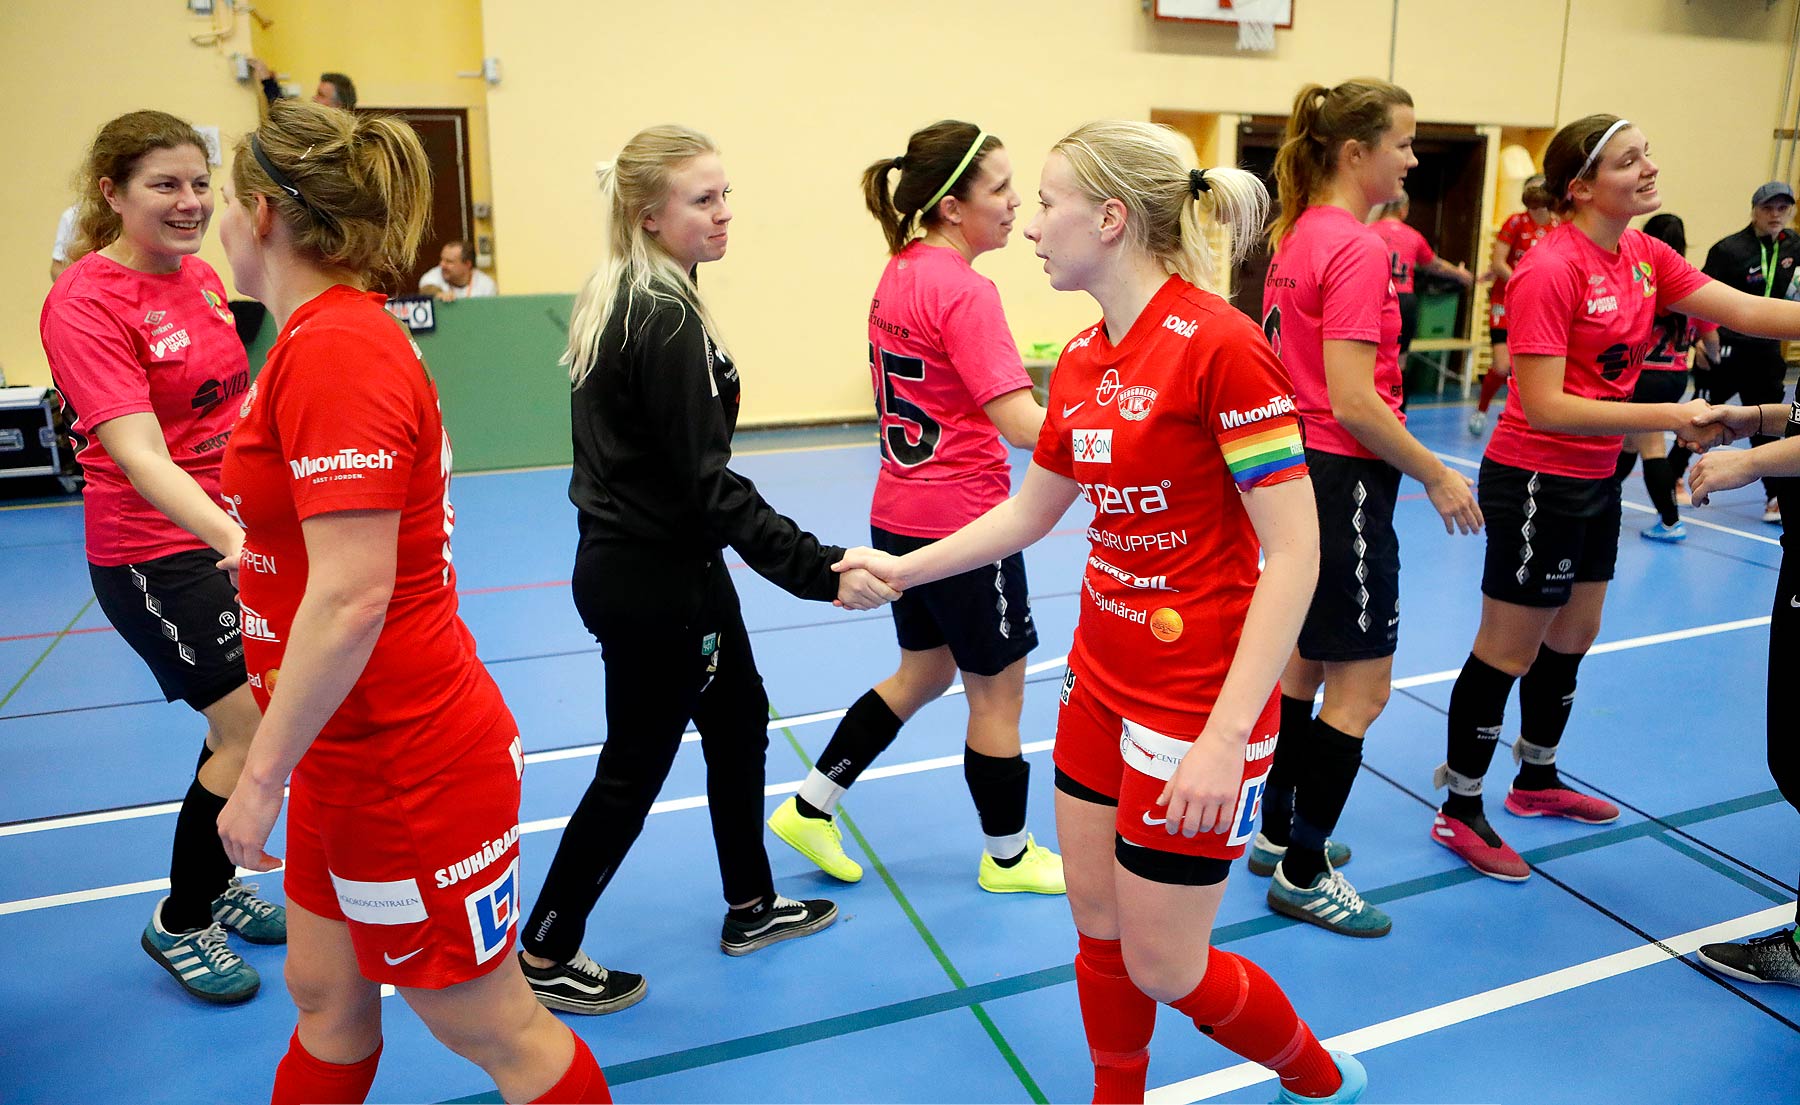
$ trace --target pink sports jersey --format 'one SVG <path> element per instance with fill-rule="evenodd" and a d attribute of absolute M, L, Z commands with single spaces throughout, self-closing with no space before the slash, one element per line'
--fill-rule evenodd
<path fill-rule="evenodd" d="M 941 537 L 952 533 L 1007 497 L 1011 489 L 1008 447 L 982 408 L 996 397 L 1032 386 L 1006 322 L 996 285 L 975 271 L 958 250 L 915 241 L 888 261 L 869 311 L 870 366 L 880 418 L 881 466 L 871 508 L 871 524 L 890 532 L 921 537 Z"/>
<path fill-rule="evenodd" d="M 1078 482 L 1096 512 L 1087 534 L 1091 543 L 1070 664 L 1109 710 L 1166 733 L 1197 733 L 1212 708 L 1235 653 L 1258 572 L 1259 543 L 1239 493 L 1308 474 L 1287 376 L 1250 320 L 1217 296 L 1171 276 L 1116 347 L 1100 324 L 1069 342 L 1052 377 L 1051 404 L 1033 459 L 1040 467 Z"/>
<path fill-rule="evenodd" d="M 1307 447 L 1339 455 L 1374 459 L 1374 455 L 1332 416 L 1323 361 L 1324 340 L 1358 340 L 1376 344 L 1374 382 L 1379 395 L 1403 424 L 1403 383 L 1398 361 L 1399 307 L 1382 238 L 1344 209 L 1326 204 L 1309 207 L 1282 240 L 1267 272 L 1263 302 L 1265 335 L 1292 379 Z"/>
<path fill-rule="evenodd" d="M 1496 241 L 1508 245 L 1505 264 L 1515 272 L 1523 257 L 1547 235 L 1557 224 L 1553 218 L 1548 224 L 1538 224 L 1527 211 L 1520 211 L 1512 214 L 1505 220 L 1496 235 Z M 1491 306 L 1504 305 L 1508 280 L 1496 280 L 1490 290 L 1489 301 Z"/>
<path fill-rule="evenodd" d="M 1689 352 L 1702 336 L 1719 328 L 1717 323 L 1682 315 L 1672 311 L 1658 314 L 1653 322 L 1655 341 L 1642 363 L 1643 371 L 1688 372 L 1690 365 Z"/>
<path fill-rule="evenodd" d="M 1437 257 L 1421 233 L 1401 220 L 1392 218 L 1381 218 L 1369 226 L 1383 242 L 1388 254 L 1391 275 L 1397 295 L 1414 293 L 1416 269 L 1434 261 Z"/>
<path fill-rule="evenodd" d="M 78 456 L 88 480 L 84 494 L 87 557 L 92 564 L 114 567 L 206 547 L 142 497 L 98 439 L 95 428 L 113 418 L 147 412 L 157 417 L 170 457 L 211 496 L 218 492 L 221 457 L 237 417 L 237 401 L 249 385 L 248 362 L 216 272 L 198 257 L 184 257 L 177 273 L 141 273 L 94 252 L 74 263 L 55 284 L 40 313 L 40 333 L 54 382 L 74 412 L 74 432 L 83 442 Z"/>
<path fill-rule="evenodd" d="M 1564 393 L 1590 399 L 1625 402 L 1632 395 L 1642 363 L 1657 341 L 1653 325 L 1655 315 L 1694 292 L 1709 280 L 1667 245 L 1634 229 L 1624 231 L 1617 254 L 1602 249 L 1571 223 L 1554 229 L 1523 261 L 1513 280 L 1508 308 L 1512 354 L 1565 357 Z M 1534 429 L 1525 415 L 1518 388 L 1509 388 L 1506 405 L 1488 447 L 1487 457 L 1517 468 L 1579 478 L 1610 477 L 1622 445 L 1621 435 L 1579 435 Z"/>
<path fill-rule="evenodd" d="M 476 654 L 473 639 L 459 617 L 450 547 L 454 516 L 448 495 L 452 451 L 440 417 L 436 389 L 407 333 L 382 307 L 384 297 L 338 284 L 294 311 L 240 408 L 243 417 L 224 459 L 223 490 L 227 507 L 247 528 L 240 570 L 241 629 L 252 692 L 265 711 L 276 689 L 283 655 L 309 572 L 302 521 L 335 511 L 400 511 L 394 590 L 376 646 L 354 687 L 305 755 L 294 776 L 324 787 L 325 801 L 347 805 L 372 801 L 428 778 L 504 721 L 507 706 Z"/>

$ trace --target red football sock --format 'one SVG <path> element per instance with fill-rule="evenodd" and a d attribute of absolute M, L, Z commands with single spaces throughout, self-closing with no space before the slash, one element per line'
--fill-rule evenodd
<path fill-rule="evenodd" d="M 1287 997 L 1270 976 L 1250 960 L 1213 947 L 1209 953 L 1206 974 L 1191 994 L 1169 1004 L 1189 1017 L 1214 1040 L 1239 1055 L 1276 1071 L 1287 1090 L 1304 1097 L 1324 1097 L 1337 1091 L 1343 1078 L 1327 1052 L 1321 1047 L 1308 1026 L 1299 1019 Z"/>
<path fill-rule="evenodd" d="M 1119 940 L 1102 940 L 1078 933 L 1079 951 L 1074 963 L 1081 1011 L 1095 1069 L 1094 1103 L 1143 1103 L 1149 1057 L 1148 1046 L 1152 1036 L 1157 1003 L 1139 990 L 1127 975 Z"/>
<path fill-rule="evenodd" d="M 584 1041 L 571 1032 L 574 1039 L 575 1050 L 569 1067 L 558 1082 L 542 1095 L 533 1099 L 533 1103 L 554 1103 L 558 1105 L 589 1105 L 593 1103 L 611 1103 L 613 1099 L 601 1069 Z"/>
<path fill-rule="evenodd" d="M 1507 378 L 1490 370 L 1481 378 L 1479 397 L 1477 409 L 1484 412 L 1488 410 L 1500 387 Z"/>
<path fill-rule="evenodd" d="M 310 1054 L 301 1043 L 296 1027 L 290 1041 L 290 1048 L 278 1065 L 270 1105 L 309 1105 L 313 1103 L 361 1103 L 365 1101 L 375 1076 L 382 1050 L 381 1044 L 366 1059 L 350 1064 L 329 1063 Z"/>

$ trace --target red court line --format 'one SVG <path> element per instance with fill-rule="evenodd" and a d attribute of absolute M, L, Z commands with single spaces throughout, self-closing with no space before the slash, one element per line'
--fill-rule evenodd
<path fill-rule="evenodd" d="M 54 637 L 107 632 L 115 632 L 111 626 L 105 626 L 59 631 L 51 631 L 10 636 L 0 636 L 0 643 L 18 641 L 42 639 Z"/>

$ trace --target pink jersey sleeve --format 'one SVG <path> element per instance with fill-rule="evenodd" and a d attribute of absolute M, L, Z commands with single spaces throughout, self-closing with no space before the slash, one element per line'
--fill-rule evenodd
<path fill-rule="evenodd" d="M 1033 463 L 1039 467 L 1066 478 L 1075 479 L 1073 453 L 1065 419 L 1058 414 L 1060 397 L 1067 391 L 1058 387 L 1059 380 L 1067 380 L 1070 374 L 1057 371 L 1052 374 L 1048 408 L 1033 453 Z M 1066 352 L 1057 365 L 1059 369 L 1068 362 L 1070 356 Z"/>
<path fill-rule="evenodd" d="M 947 305 L 942 324 L 942 340 L 946 355 L 975 404 L 981 406 L 1002 395 L 1032 386 L 1006 320 L 997 288 L 989 281 L 981 279 L 970 283 Z"/>
<path fill-rule="evenodd" d="M 1426 239 L 1422 234 L 1408 226 L 1409 231 L 1414 243 L 1415 270 L 1419 267 L 1431 264 L 1436 260 L 1436 255 Z"/>
<path fill-rule="evenodd" d="M 290 471 L 296 513 L 301 520 L 325 513 L 350 510 L 400 510 L 405 504 L 422 422 L 407 372 L 420 369 L 401 364 L 390 342 L 340 329 L 304 330 L 290 338 L 286 356 L 287 367 L 271 411 Z"/>
<path fill-rule="evenodd" d="M 1323 340 L 1357 340 L 1377 343 L 1381 341 L 1382 313 L 1391 280 L 1389 260 L 1378 238 L 1366 233 L 1339 242 L 1325 262 L 1321 282 L 1323 301 L 1321 336 Z"/>
<path fill-rule="evenodd" d="M 1199 385 L 1199 412 L 1215 439 L 1240 492 L 1280 483 L 1308 475 L 1305 452 L 1291 384 L 1283 367 L 1264 341 L 1237 340 L 1223 342 L 1215 351 Z"/>
<path fill-rule="evenodd" d="M 1645 240 L 1655 271 L 1657 282 L 1657 302 L 1659 312 L 1668 309 L 1712 280 L 1665 243 L 1646 234 Z"/>
<path fill-rule="evenodd" d="M 1508 284 L 1507 301 L 1509 343 L 1512 354 L 1566 356 L 1569 352 L 1571 325 L 1580 304 L 1579 270 L 1559 259 L 1553 262 L 1522 266 Z"/>
<path fill-rule="evenodd" d="M 153 413 L 155 409 L 145 368 L 138 359 L 132 335 L 113 313 L 93 300 L 70 297 L 46 313 L 42 328 L 43 343 L 58 389 L 65 393 L 87 431 L 110 419 L 133 413 Z"/>

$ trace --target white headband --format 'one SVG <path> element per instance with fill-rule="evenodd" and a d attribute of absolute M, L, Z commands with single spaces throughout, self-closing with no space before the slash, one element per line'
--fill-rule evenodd
<path fill-rule="evenodd" d="M 1632 125 L 1629 120 L 1621 118 L 1616 121 L 1604 132 L 1583 163 L 1580 170 L 1571 180 L 1571 186 L 1575 181 L 1583 178 L 1596 161 L 1604 147 L 1617 132 L 1624 128 Z"/>

